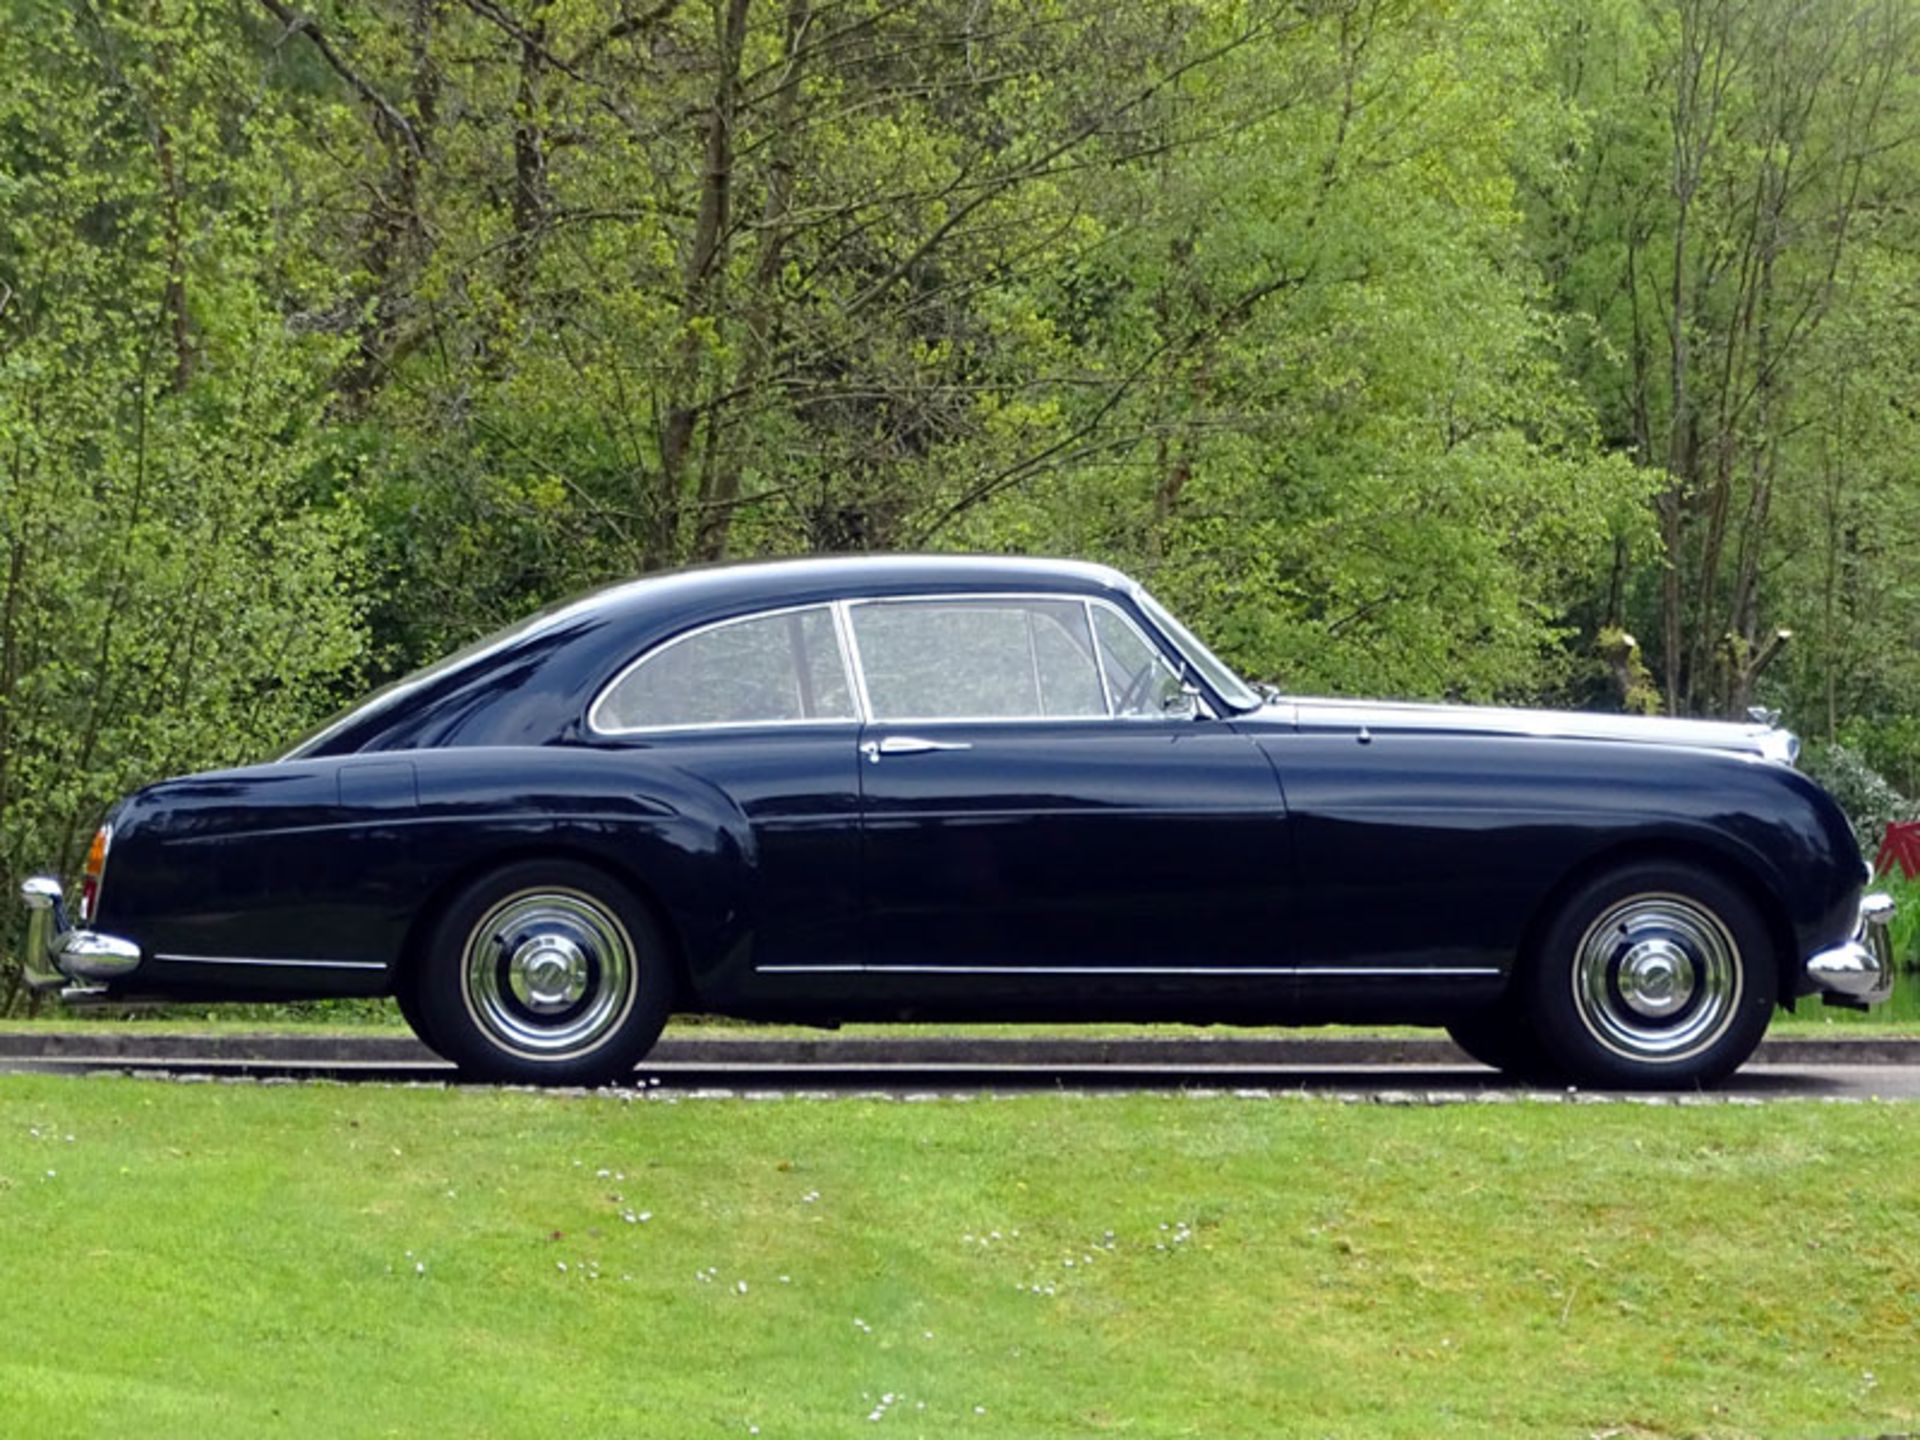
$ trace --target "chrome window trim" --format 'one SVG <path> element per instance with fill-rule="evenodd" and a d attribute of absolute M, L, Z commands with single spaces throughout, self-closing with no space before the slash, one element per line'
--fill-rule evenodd
<path fill-rule="evenodd" d="M 1260 693 L 1223 660 L 1170 609 L 1138 581 L 1128 578 L 1127 593 L 1164 645 L 1180 657 L 1191 677 L 1209 690 L 1215 689 L 1215 682 L 1206 669 L 1180 641 L 1177 633 L 1170 633 L 1155 616 L 1156 610 L 1179 630 L 1184 631 L 1224 674 L 1233 680 L 1251 702 L 1245 707 L 1235 706 L 1224 691 L 1218 692 L 1221 703 L 1233 714 L 1250 713 L 1260 707 Z"/>
<path fill-rule="evenodd" d="M 857 731 L 862 723 L 858 716 L 832 719 L 811 718 L 734 721 L 688 722 L 618 730 L 594 729 L 593 734 L 612 739 L 725 731 L 794 730 L 816 729 Z"/>
<path fill-rule="evenodd" d="M 873 713 L 857 639 L 852 624 L 849 601 L 843 598 L 832 602 L 837 632 L 841 635 L 843 654 L 847 658 L 853 680 L 855 698 L 862 726 L 871 725 Z"/>
<path fill-rule="evenodd" d="M 1100 644 L 1095 626 L 1092 601 L 1082 596 L 1083 617 L 1094 655 L 1101 693 L 1110 719 L 1113 714 L 1113 694 L 1104 660 L 1104 650 Z"/>
<path fill-rule="evenodd" d="M 1170 666 L 1175 678 L 1201 702 L 1206 718 L 1215 718 L 1214 708 L 1205 693 L 1191 682 L 1189 675 L 1198 671 L 1187 656 L 1174 645 L 1169 637 L 1161 635 L 1159 644 L 1119 607 L 1109 604 L 1105 608 L 1118 617 L 1148 650 L 1167 662 L 1169 648 L 1179 657 L 1180 664 Z M 1106 674 L 1103 657 L 1104 651 L 1089 604 L 1088 611 L 1089 636 L 1101 665 L 1102 680 L 1111 718 L 1126 720 L 1163 719 L 1167 717 L 1147 714 L 1115 715 L 1113 709 L 1119 698 L 1106 687 Z"/>
<path fill-rule="evenodd" d="M 1112 712 L 1113 697 L 1107 684 L 1098 635 L 1093 624 L 1092 607 L 1103 607 L 1130 629 L 1147 649 L 1180 673 L 1173 656 L 1188 665 L 1185 655 L 1176 649 L 1169 655 L 1170 642 L 1150 636 L 1124 609 L 1105 597 L 1063 592 L 1031 591 L 962 591 L 852 597 L 838 602 L 847 611 L 847 627 L 865 724 L 926 726 L 937 725 L 1043 725 L 1164 722 L 1169 716 L 1146 714 L 1118 715 Z M 974 715 L 970 716 L 878 716 L 873 712 L 851 613 L 854 606 L 992 601 L 1029 601 L 1078 602 L 1086 609 L 1088 636 L 1101 677 L 1103 702 L 1109 707 L 1105 715 L 1041 716 Z M 1203 690 L 1198 697 L 1201 707 L 1198 718 L 1217 719 L 1217 711 L 1210 696 Z"/>
<path fill-rule="evenodd" d="M 1029 677 L 1033 686 L 1036 704 L 1044 708 L 1046 701 L 1046 689 L 1043 678 L 1038 648 L 1034 609 L 1028 608 L 1023 611 L 1023 628 L 1026 644 Z M 1103 707 L 1110 715 L 1110 708 L 1103 693 Z"/>
<path fill-rule="evenodd" d="M 1053 725 L 1160 722 L 1170 717 L 1147 714 L 1116 715 L 1093 613 L 1096 605 L 1112 613 L 1153 653 L 1169 664 L 1194 668 L 1191 661 L 1166 637 L 1145 628 L 1111 599 L 1082 592 L 1028 591 L 962 591 L 859 596 L 801 602 L 724 617 L 671 635 L 627 662 L 601 687 L 588 707 L 586 722 L 590 734 L 610 738 L 747 730 L 861 727 L 882 723 L 889 725 Z M 874 713 L 852 615 L 854 606 L 871 605 L 1036 600 L 1082 606 L 1107 711 L 1106 715 L 1026 716 L 988 715 L 878 718 Z M 720 628 L 823 608 L 832 616 L 843 670 L 856 714 L 848 717 L 812 717 L 735 721 L 690 722 L 614 729 L 600 724 L 599 715 L 609 695 L 642 666 L 675 646 Z M 1201 691 L 1199 718 L 1218 719 L 1218 710 L 1209 692 Z"/>
<path fill-rule="evenodd" d="M 587 711 L 587 729 L 595 735 L 613 737 L 703 731 L 802 727 L 857 726 L 862 723 L 866 712 L 847 648 L 847 638 L 837 614 L 838 601 L 816 600 L 743 613 L 707 622 L 665 638 L 628 662 L 599 690 Z M 708 633 L 733 626 L 815 610 L 827 612 L 833 623 L 842 671 L 855 712 L 848 716 L 781 718 L 724 721 L 680 722 L 664 725 L 610 727 L 600 724 L 600 712 L 611 694 L 641 667 L 676 647 Z"/>

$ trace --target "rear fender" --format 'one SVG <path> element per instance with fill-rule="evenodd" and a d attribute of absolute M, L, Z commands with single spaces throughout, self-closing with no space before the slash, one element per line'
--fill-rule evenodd
<path fill-rule="evenodd" d="M 316 966 L 294 987 L 313 993 L 360 993 L 367 965 L 396 968 L 436 904 L 480 872 L 519 857 L 550 853 L 580 857 L 626 880 L 656 905 L 695 980 L 740 949 L 751 930 L 755 854 L 751 829 L 722 791 L 651 755 L 565 747 L 466 749 L 303 761 L 185 778 L 150 787 L 121 811 L 100 921 L 157 955 L 337 961 L 361 971 L 350 986 Z"/>

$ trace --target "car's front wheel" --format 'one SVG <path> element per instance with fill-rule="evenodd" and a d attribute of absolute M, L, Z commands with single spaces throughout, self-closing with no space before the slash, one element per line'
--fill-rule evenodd
<path fill-rule="evenodd" d="M 665 936 L 630 888 L 594 867 L 567 860 L 531 860 L 505 866 L 473 882 L 448 905 L 436 925 L 418 977 L 417 1003 L 427 1042 L 464 1072 L 480 1078 L 544 1084 L 601 1084 L 629 1075 L 656 1040 L 672 1005 L 673 977 Z"/>
<path fill-rule="evenodd" d="M 1570 896 L 1543 930 L 1526 970 L 1523 1007 L 1543 1051 L 1568 1078 L 1592 1086 L 1636 1088 L 1687 1087 L 1718 1082 L 1743 1064 L 1761 1040 L 1775 1004 L 1777 979 L 1774 949 L 1760 913 L 1742 889 L 1713 871 L 1681 862 L 1653 861 L 1627 864 L 1597 877 Z"/>
<path fill-rule="evenodd" d="M 1504 999 L 1489 1008 L 1456 1018 L 1445 1027 L 1453 1043 L 1473 1060 L 1500 1071 L 1520 1082 L 1541 1082 L 1557 1078 L 1528 1019 L 1511 1000 Z"/>

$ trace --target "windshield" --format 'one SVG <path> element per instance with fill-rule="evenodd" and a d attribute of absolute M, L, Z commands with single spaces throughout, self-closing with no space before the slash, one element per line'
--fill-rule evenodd
<path fill-rule="evenodd" d="M 1173 642 L 1189 663 L 1211 686 L 1229 706 L 1237 710 L 1255 710 L 1261 703 L 1260 698 L 1217 656 L 1162 605 L 1143 589 L 1137 589 L 1134 596 L 1152 622 Z"/>

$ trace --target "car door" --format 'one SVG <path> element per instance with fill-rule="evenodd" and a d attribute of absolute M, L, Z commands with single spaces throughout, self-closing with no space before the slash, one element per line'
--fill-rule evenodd
<path fill-rule="evenodd" d="M 857 738 L 859 720 L 852 673 L 832 606 L 816 604 L 747 615 L 698 628 L 648 652 L 612 683 L 596 703 L 588 720 L 600 746 L 623 749 L 632 785 L 643 791 L 655 766 L 669 765 L 715 792 L 714 805 L 745 823 L 749 836 L 742 864 L 749 881 L 738 899 L 738 927 L 747 940 L 726 974 L 704 978 L 713 1000 L 734 1003 L 765 990 L 754 973 L 789 966 L 824 967 L 856 965 L 862 957 L 859 893 Z"/>
<path fill-rule="evenodd" d="M 1285 968 L 1286 816 L 1277 780 L 1258 748 L 1226 722 L 1201 712 L 1167 656 L 1128 615 L 1102 598 L 980 595 L 874 599 L 845 608 L 869 717 L 861 736 L 860 782 L 869 970 L 895 993 L 1097 997 L 1257 979 L 1276 994 Z M 963 992 L 927 988 L 941 978 L 967 981 Z"/>

